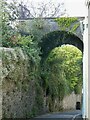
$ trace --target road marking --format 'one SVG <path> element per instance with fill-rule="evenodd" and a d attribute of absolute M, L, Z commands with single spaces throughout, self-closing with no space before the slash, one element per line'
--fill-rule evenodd
<path fill-rule="evenodd" d="M 78 114 L 74 115 L 75 116 L 71 119 L 74 120 L 75 120 L 76 117 L 82 114 Z"/>

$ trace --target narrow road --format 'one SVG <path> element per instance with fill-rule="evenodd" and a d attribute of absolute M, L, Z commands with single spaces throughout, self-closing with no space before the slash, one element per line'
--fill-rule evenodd
<path fill-rule="evenodd" d="M 81 113 L 81 111 L 79 110 L 75 111 L 67 112 L 61 112 L 49 114 L 42 115 L 37 117 L 31 120 L 82 120 Z"/>

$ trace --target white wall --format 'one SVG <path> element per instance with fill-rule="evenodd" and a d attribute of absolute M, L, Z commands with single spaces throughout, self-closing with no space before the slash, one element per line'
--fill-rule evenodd
<path fill-rule="evenodd" d="M 83 38 L 84 46 L 83 59 L 83 112 L 82 110 L 83 114 L 83 118 L 88 118 L 88 34 L 87 21 L 87 17 L 86 15 L 84 22 L 84 27 L 85 25 L 84 30 Z"/>
<path fill-rule="evenodd" d="M 88 16 L 88 72 L 89 70 L 88 77 L 88 116 L 89 120 L 90 120 L 90 7 L 89 5 Z"/>

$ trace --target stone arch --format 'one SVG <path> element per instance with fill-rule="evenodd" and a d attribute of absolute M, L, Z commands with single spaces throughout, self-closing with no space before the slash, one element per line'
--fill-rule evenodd
<path fill-rule="evenodd" d="M 78 37 L 74 34 L 70 32 L 64 31 L 54 31 L 52 32 L 51 32 L 43 36 L 41 39 L 42 42 L 39 44 L 41 48 L 42 54 L 42 59 L 45 59 L 47 57 L 51 50 L 55 48 L 56 47 L 60 46 L 64 44 L 70 44 L 75 46 L 80 50 L 83 52 L 83 41 Z"/>

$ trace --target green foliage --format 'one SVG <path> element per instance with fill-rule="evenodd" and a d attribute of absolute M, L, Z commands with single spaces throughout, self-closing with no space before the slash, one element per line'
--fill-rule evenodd
<path fill-rule="evenodd" d="M 41 87 L 37 81 L 35 85 L 36 85 L 36 95 L 35 99 L 36 105 L 38 109 L 38 111 L 43 109 L 43 92 Z"/>
<path fill-rule="evenodd" d="M 13 0 L 13 2 L 9 4 L 5 1 L 3 1 L 2 4 L 2 23 L 0 23 L 0 25 L 3 29 L 2 30 L 2 45 L 5 47 L 17 47 L 16 49 L 20 46 L 27 55 L 28 55 L 29 61 L 29 67 L 28 76 L 29 74 L 31 80 L 35 80 L 36 84 L 35 85 L 36 91 L 35 89 L 36 94 L 35 99 L 35 103 L 30 114 L 28 114 L 32 117 L 36 115 L 43 110 L 43 93 L 42 89 L 47 92 L 47 94 L 50 98 L 52 102 L 51 104 L 53 105 L 53 101 L 58 97 L 61 102 L 64 96 L 74 90 L 77 95 L 79 93 L 81 89 L 80 90 L 78 84 L 80 84 L 82 88 L 82 75 L 81 68 L 80 68 L 82 56 L 80 52 L 79 52 L 74 48 L 69 46 L 70 48 L 67 46 L 55 48 L 55 47 L 63 44 L 67 37 L 68 36 L 69 36 L 68 40 L 71 40 L 72 37 L 62 31 L 61 35 L 59 30 L 53 34 L 52 32 L 50 37 L 46 35 L 44 39 L 45 41 L 42 42 L 43 46 L 45 49 L 44 55 L 48 54 L 51 50 L 51 52 L 46 60 L 45 65 L 44 71 L 41 72 L 41 77 L 40 74 L 40 59 L 41 61 L 40 53 L 41 55 L 39 44 L 41 41 L 41 37 L 48 31 L 46 30 L 50 30 L 48 22 L 42 19 L 35 19 L 32 23 L 32 25 L 30 21 L 25 22 L 21 22 L 19 25 L 15 26 L 12 24 L 14 20 L 16 20 L 18 16 L 18 12 L 16 3 Z M 61 26 L 64 25 L 68 28 L 70 24 L 78 20 L 75 18 L 71 19 L 71 17 L 68 21 L 64 18 L 65 19 L 60 18 L 62 19 L 56 19 L 57 22 L 61 22 L 59 23 Z M 28 85 L 24 86 L 26 85 L 23 84 L 22 88 L 26 91 L 28 87 Z M 78 24 L 74 25 L 73 30 L 77 29 L 78 25 L 76 25 Z M 58 38 L 58 33 L 60 36 Z M 42 78 L 42 81 L 39 80 Z M 63 35 L 63 39 L 62 41 L 62 37 Z M 57 40 L 55 39 L 57 36 Z M 51 49 L 56 48 L 53 50 Z M 52 40 L 51 38 L 52 35 Z M 62 20 L 62 24 L 61 23 Z"/>
<path fill-rule="evenodd" d="M 35 81 L 35 92 L 36 92 L 35 96 L 36 94 L 35 99 L 31 112 L 29 112 L 28 117 L 32 118 L 43 112 L 43 103 L 44 105 L 43 100 L 44 102 L 43 97 L 43 92 L 41 87 L 38 82 L 39 81 Z"/>
<path fill-rule="evenodd" d="M 50 33 L 50 25 L 46 19 L 38 18 L 35 19 L 35 18 L 31 20 L 23 21 L 19 22 L 19 24 L 17 26 L 19 32 L 23 35 L 33 35 L 34 36 L 34 40 L 38 42 L 38 44 L 41 40 L 41 39 L 45 33 L 47 33 L 48 30 Z"/>
<path fill-rule="evenodd" d="M 47 70 L 47 74 L 46 72 L 45 77 L 43 80 L 46 81 L 43 83 L 46 83 L 46 87 L 44 84 L 44 89 L 46 89 L 47 94 L 49 97 L 50 95 L 53 100 L 56 98 L 59 98 L 61 101 L 66 93 L 65 88 L 66 87 L 67 87 L 65 80 L 65 77 L 64 72 L 62 72 L 58 67 L 57 68 L 58 64 L 51 63 L 50 64 L 48 60 L 45 65 L 45 67 L 46 65 L 45 70 Z M 62 89 L 63 87 L 63 91 Z"/>
<path fill-rule="evenodd" d="M 73 25 L 73 28 L 72 26 L 71 32 L 73 32 L 77 30 L 77 29 L 80 25 L 80 23 L 76 23 L 78 24 Z"/>
<path fill-rule="evenodd" d="M 33 40 L 32 36 L 23 36 L 19 35 L 18 40 L 18 46 L 22 47 L 22 49 L 26 52 L 30 59 L 31 60 L 32 58 L 32 60 L 35 65 L 38 65 L 40 61 L 40 55 L 39 57 L 40 52 L 40 48 L 38 46 L 37 42 L 33 41 Z"/>
<path fill-rule="evenodd" d="M 72 32 L 76 31 L 80 24 L 79 25 L 78 19 L 73 17 L 74 18 L 69 17 L 69 18 L 64 17 L 62 18 L 56 18 L 55 20 L 58 24 L 59 25 L 61 30 L 65 30 L 69 29 L 70 32 Z"/>
<path fill-rule="evenodd" d="M 65 73 L 67 81 L 69 81 L 69 87 L 71 91 L 73 91 L 76 85 L 77 87 L 78 83 L 81 84 L 82 82 L 82 69 L 81 71 L 82 67 L 82 53 L 76 48 L 71 47 L 70 50 L 67 45 L 65 49 L 65 46 L 63 49 L 66 51 L 62 54 L 64 54 L 64 56 L 66 56 L 65 60 L 66 59 L 65 61 L 64 59 L 63 66 Z"/>
<path fill-rule="evenodd" d="M 47 85 L 46 88 L 46 90 L 48 86 L 49 90 L 49 95 L 53 96 L 54 97 L 59 97 L 60 100 L 62 100 L 64 96 L 65 95 L 66 95 L 72 92 L 73 91 L 75 91 L 76 94 L 79 94 L 81 92 L 82 84 L 82 55 L 81 51 L 79 51 L 76 47 L 69 45 L 64 45 L 60 47 L 57 47 L 51 51 L 47 59 L 46 58 L 45 69 L 45 76 L 44 81 L 46 80 Z M 80 86 L 80 90 L 79 88 Z M 77 92 L 76 90 L 77 88 Z"/>
<path fill-rule="evenodd" d="M 39 112 L 38 114 L 39 110 L 36 105 L 32 107 L 32 110 L 27 113 L 26 117 L 29 118 L 33 118 L 39 114 Z"/>
<path fill-rule="evenodd" d="M 22 48 L 28 55 L 31 60 L 32 58 L 33 64 L 37 64 L 36 65 L 39 63 L 40 59 L 39 54 L 40 54 L 40 50 L 36 41 L 33 40 L 34 37 L 32 36 L 21 36 L 18 32 L 17 26 L 12 23 L 16 22 L 16 18 L 17 19 L 19 14 L 18 11 L 18 4 L 14 1 L 13 1 L 10 3 L 8 3 L 8 2 L 4 0 L 2 3 L 2 24 L 1 24 L 3 29 L 2 30 L 2 46 L 7 47 L 22 47 Z"/>
<path fill-rule="evenodd" d="M 0 40 L 0 44 L 2 44 L 2 46 L 6 47 L 10 47 L 14 45 L 16 36 L 17 33 L 15 28 L 13 27 L 16 27 L 12 24 L 13 22 L 12 21 L 16 20 L 18 18 L 17 3 L 13 1 L 10 3 L 6 2 L 8 1 L 3 0 L 1 3 L 2 5 L 1 4 L 2 12 L 1 10 L 2 14 L 2 21 L 0 25 L 0 26 L 2 33 L 2 39 Z"/>
<path fill-rule="evenodd" d="M 17 19 L 19 14 L 18 11 L 18 6 L 17 1 L 12 0 L 10 3 L 5 0 L 3 0 L 2 3 L 2 21 L 9 22 Z"/>

